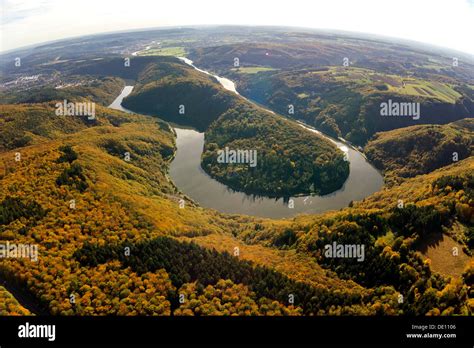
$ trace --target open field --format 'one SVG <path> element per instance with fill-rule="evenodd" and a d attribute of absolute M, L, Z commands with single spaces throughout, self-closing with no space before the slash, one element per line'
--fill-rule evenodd
<path fill-rule="evenodd" d="M 367 69 L 352 67 L 331 67 L 326 71 L 317 71 L 316 74 L 326 76 L 339 82 L 354 84 L 363 91 L 368 92 L 386 92 L 400 95 L 409 96 L 428 97 L 435 98 L 441 101 L 454 104 L 462 95 L 454 90 L 452 85 L 435 81 L 430 81 L 409 76 L 405 77 L 400 75 L 386 74 Z"/>
<path fill-rule="evenodd" d="M 271 67 L 242 67 L 238 68 L 235 68 L 231 70 L 234 71 L 238 73 L 247 74 L 255 74 L 260 72 L 273 71 L 278 70 Z"/>
<path fill-rule="evenodd" d="M 155 48 L 147 50 L 140 51 L 137 55 L 144 56 L 184 56 L 186 53 L 184 47 L 178 46 L 172 46 L 174 47 Z"/>
<path fill-rule="evenodd" d="M 460 277 L 464 270 L 470 259 L 464 252 L 461 245 L 448 236 L 442 234 L 433 237 L 423 243 L 422 250 L 424 256 L 430 260 L 433 270 L 447 276 Z M 454 254 L 453 251 L 457 251 Z"/>

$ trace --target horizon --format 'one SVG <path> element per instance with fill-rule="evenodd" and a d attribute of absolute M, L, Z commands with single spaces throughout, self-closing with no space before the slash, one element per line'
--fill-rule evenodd
<path fill-rule="evenodd" d="M 222 4 L 214 4 L 209 0 L 205 0 L 197 4 L 187 0 L 178 4 L 169 3 L 164 6 L 150 3 L 145 0 L 136 0 L 133 7 L 125 0 L 110 2 L 95 3 L 91 0 L 79 1 L 73 0 L 65 6 L 57 0 L 44 0 L 37 4 L 24 0 L 0 0 L 2 19 L 0 27 L 0 53 L 4 54 L 42 44 L 94 35 L 106 35 L 122 32 L 149 31 L 176 27 L 233 26 L 258 27 L 285 27 L 298 29 L 328 31 L 378 36 L 383 39 L 402 40 L 433 46 L 437 48 L 451 50 L 474 56 L 474 46 L 471 42 L 470 34 L 474 29 L 474 0 L 435 1 L 419 0 L 415 2 L 408 0 L 403 0 L 396 3 L 382 3 L 372 0 L 361 0 L 356 3 L 345 0 L 337 0 L 328 4 L 320 1 L 295 0 L 291 7 L 278 3 L 269 8 L 265 6 L 268 2 L 253 3 L 249 0 L 242 0 L 230 11 Z M 398 18 L 403 25 L 397 25 L 393 18 Z M 265 11 L 270 12 L 265 16 L 261 16 Z M 31 32 L 32 26 L 38 29 Z M 183 6 L 187 6 L 185 11 L 181 10 Z M 307 10 L 301 11 L 303 5 Z"/>
<path fill-rule="evenodd" d="M 445 53 L 449 52 L 461 54 L 468 56 L 474 60 L 474 53 L 457 50 L 457 49 L 430 43 L 423 42 L 410 39 L 381 35 L 382 34 L 353 31 L 348 31 L 340 29 L 303 27 L 299 26 L 269 25 L 245 25 L 223 24 L 198 24 L 196 25 L 173 25 L 157 27 L 140 28 L 102 32 L 72 36 L 46 41 L 39 42 L 3 51 L 0 50 L 0 56 L 13 53 L 18 51 L 30 49 L 63 41 L 65 42 L 78 39 L 96 36 L 105 36 L 119 34 L 123 34 L 164 30 L 177 29 L 198 29 L 205 28 L 236 27 L 267 29 L 288 29 L 295 33 L 301 31 L 310 31 L 316 33 L 323 33 L 352 37 L 359 39 L 364 39 L 373 38 L 380 41 L 387 42 L 398 42 L 412 46 L 421 45 L 426 49 L 431 49 L 444 51 Z"/>

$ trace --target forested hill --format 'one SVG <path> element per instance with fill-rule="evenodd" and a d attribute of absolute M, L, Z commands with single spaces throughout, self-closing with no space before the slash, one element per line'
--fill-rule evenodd
<path fill-rule="evenodd" d="M 194 127 L 201 131 L 203 131 L 226 110 L 230 108 L 236 103 L 236 99 L 232 93 L 222 88 L 215 78 L 200 72 L 176 58 L 172 57 L 157 57 L 138 74 L 137 82 L 132 92 L 123 102 L 123 106 L 133 111 L 153 115 L 158 115 L 165 120 Z"/>
<path fill-rule="evenodd" d="M 466 59 L 462 65 L 454 67 L 451 61 L 433 53 L 412 51 L 405 47 L 394 54 L 386 53 L 398 46 L 359 41 L 357 45 L 352 45 L 351 39 L 327 40 L 315 37 L 314 42 L 293 43 L 304 36 L 287 38 L 289 42 L 222 45 L 218 47 L 197 48 L 191 51 L 190 57 L 198 64 L 233 80 L 241 94 L 291 118 L 300 119 L 326 133 L 336 137 L 342 137 L 362 147 L 376 132 L 423 124 L 445 124 L 474 115 L 474 88 L 472 81 L 474 74 L 474 63 Z M 420 103 L 420 118 L 415 120 L 410 117 L 381 117 L 380 105 L 390 99 L 397 102 Z M 238 66 L 234 65 L 234 59 L 238 59 Z"/>
<path fill-rule="evenodd" d="M 326 194 L 341 188 L 349 173 L 349 163 L 344 158 L 343 153 L 327 140 L 322 138 L 283 118 L 246 103 L 230 109 L 211 125 L 206 133 L 206 142 L 202 159 L 202 166 L 205 171 L 235 189 L 242 189 L 247 192 L 277 196 L 289 196 L 302 193 L 309 194 Z M 236 164 L 224 165 L 218 162 L 217 151 L 226 147 L 233 149 L 256 149 L 257 161 L 255 168 L 245 164 Z"/>
<path fill-rule="evenodd" d="M 342 187 L 349 173 L 348 163 L 343 160 L 343 153 L 327 140 L 302 128 L 296 124 L 254 105 L 243 98 L 223 88 L 215 78 L 198 71 L 175 57 L 131 57 L 128 67 L 122 57 L 111 57 L 103 59 L 86 60 L 78 64 L 64 63 L 60 68 L 73 81 L 79 81 L 77 86 L 32 89 L 29 93 L 19 92 L 9 94 L 5 101 L 17 103 L 49 103 L 49 107 L 53 107 L 55 102 L 64 100 L 73 101 L 88 100 L 107 105 L 117 96 L 126 82 L 134 84 L 133 92 L 121 103 L 127 108 L 136 112 L 157 116 L 168 121 L 194 127 L 201 131 L 219 128 L 222 133 L 217 140 L 212 131 L 205 137 L 206 149 L 203 167 L 210 175 L 236 189 L 251 193 L 280 196 L 307 193 L 323 194 L 332 192 Z M 23 131 L 10 121 L 1 136 L 5 138 L 5 144 L 8 148 L 30 144 L 37 136 L 59 127 L 66 129 L 73 123 L 86 127 L 97 122 L 102 122 L 102 118 L 87 122 L 83 119 L 69 119 L 62 125 L 61 119 L 40 108 L 38 112 L 44 118 L 32 118 L 26 114 L 25 125 L 29 131 Z M 233 150 L 252 150 L 257 152 L 259 161 L 255 168 L 217 162 L 217 151 L 226 147 L 237 147 Z M 238 123 L 238 128 L 228 127 L 230 121 Z M 32 127 L 37 127 L 36 134 Z M 5 110 L 12 109 L 6 105 Z"/>
<path fill-rule="evenodd" d="M 66 86 L 63 88 L 55 88 L 51 86 L 36 87 L 31 89 L 26 94 L 24 91 L 12 92 L 0 92 L 0 96 L 1 104 L 40 103 L 54 101 L 64 101 L 62 100 L 74 101 L 87 100 L 95 102 L 103 106 L 108 106 L 118 96 L 125 85 L 125 81 L 118 77 L 109 76 L 92 78 L 86 76 L 82 81 L 80 86 Z"/>
<path fill-rule="evenodd" d="M 186 125 L 196 127 L 201 130 L 206 130 L 205 145 L 202 166 L 210 175 L 235 189 L 251 193 L 277 196 L 307 193 L 326 194 L 341 188 L 349 173 L 349 166 L 342 153 L 328 140 L 321 137 L 278 115 L 259 107 L 239 96 L 226 90 L 212 77 L 196 70 L 175 58 L 158 58 L 155 63 L 150 63 L 139 75 L 137 86 L 123 104 L 128 109 L 162 117 L 167 120 Z M 256 151 L 258 159 L 255 167 L 251 167 L 247 164 L 234 164 L 218 163 L 217 152 L 227 147 L 236 150 L 249 150 Z"/>
<path fill-rule="evenodd" d="M 33 315 L 30 311 L 19 304 L 16 298 L 2 286 L 0 286 L 0 316 L 13 315 L 13 316 L 26 315 Z"/>
<path fill-rule="evenodd" d="M 98 108 L 98 122 L 86 126 L 76 122 L 74 117 L 59 119 L 57 123 L 46 122 L 40 135 L 26 145 L 3 146 L 0 150 L 0 234 L 2 239 L 26 244 L 31 243 L 38 245 L 39 261 L 5 258 L 0 265 L 0 278 L 19 286 L 53 315 L 208 315 L 215 314 L 266 315 L 302 314 L 302 304 L 294 306 L 287 303 L 287 291 L 294 291 L 304 301 L 307 313 L 330 313 L 336 310 L 363 313 L 363 303 L 378 301 L 370 292 L 355 283 L 328 276 L 310 257 L 263 246 L 250 246 L 236 236 L 236 232 L 280 225 L 288 223 L 241 216 L 229 216 L 199 207 L 180 195 L 165 176 L 173 153 L 173 136 L 168 125 L 154 118 Z M 1 119 L 21 134 L 30 132 L 35 118 L 44 118 L 55 110 L 48 104 L 10 105 L 0 113 Z M 126 245 L 137 251 L 129 266 L 121 263 L 114 251 Z M 24 310 L 13 301 L 7 300 L 9 313 Z M 239 248 L 241 257 L 232 256 L 225 248 Z M 178 294 L 186 294 L 186 305 L 180 306 L 177 300 Z M 140 255 L 152 261 L 143 265 Z M 185 200 L 185 208 L 180 208 L 180 198 Z M 71 294 L 77 299 L 76 304 L 69 301 Z M 15 160 L 16 152 L 21 155 L 20 161 Z M 106 250 L 99 250 L 106 245 L 111 246 Z M 124 159 L 127 151 L 131 159 Z M 61 122 L 68 125 L 61 129 Z M 341 292 L 331 293 L 336 288 Z"/>
<path fill-rule="evenodd" d="M 173 29 L 153 32 L 117 33 L 48 44 L 29 51 L 20 70 L 11 63 L 16 54 L 11 52 L 6 76 L 0 76 L 3 90 L 0 108 L 0 240 L 4 243 L 32 244 L 38 246 L 38 259 L 2 257 L 0 268 L 0 314 L 27 314 L 32 308 L 21 301 L 27 297 L 53 315 L 311 315 L 472 316 L 474 312 L 474 157 L 472 153 L 472 120 L 460 120 L 470 109 L 474 95 L 472 65 L 461 60 L 457 70 L 452 67 L 451 57 L 436 56 L 395 43 L 357 39 L 256 28 Z M 302 118 L 329 133 L 362 144 L 378 133 L 366 150 L 396 183 L 339 210 L 284 219 L 270 219 L 223 213 L 202 207 L 180 192 L 167 173 L 176 152 L 175 133 L 162 118 L 206 130 L 203 169 L 229 185 L 250 192 L 262 187 L 265 193 L 323 192 L 324 188 L 335 189 L 347 174 L 342 155 L 330 142 L 307 132 L 293 121 L 261 109 L 225 90 L 211 77 L 200 73 L 173 57 L 131 56 L 154 40 L 165 46 L 144 50 L 149 54 L 190 51 L 202 54 L 196 65 L 236 79 L 240 90 L 289 117 Z M 425 102 L 437 112 L 430 121 L 444 125 L 423 125 L 378 134 L 387 129 L 376 113 L 381 99 L 396 95 Z M 216 150 L 225 147 L 257 150 L 257 167 L 216 164 Z M 151 115 L 131 114 L 103 107 L 118 95 L 123 85 L 135 84 L 135 91 L 127 101 L 145 105 Z M 65 99 L 97 102 L 95 118 L 55 115 L 55 102 Z M 333 244 L 365 249 L 361 260 L 347 255 L 332 258 L 324 252 Z M 412 119 L 392 124 L 394 128 L 411 125 Z M 341 68 L 345 54 L 355 64 Z M 452 161 L 452 152 L 459 152 L 458 161 L 446 162 L 446 153 Z M 235 56 L 240 58 L 240 68 L 233 65 Z M 296 114 L 287 114 L 291 102 Z M 131 57 L 129 66 L 124 66 L 125 57 Z"/>
<path fill-rule="evenodd" d="M 474 89 L 466 85 L 454 85 L 452 81 L 445 82 L 386 74 L 372 70 L 352 67 L 334 67 L 330 66 L 288 72 L 264 71 L 254 74 L 247 73 L 244 68 L 231 72 L 232 78 L 238 81 L 239 90 L 244 95 L 290 117 L 300 119 L 333 136 L 341 136 L 355 144 L 364 145 L 374 133 L 420 124 L 443 124 L 472 116 L 474 112 Z M 412 117 L 381 117 L 380 105 L 389 100 L 406 103 L 420 103 L 420 116 L 417 120 Z M 293 114 L 288 113 L 290 104 L 295 109 Z"/>
<path fill-rule="evenodd" d="M 3 240 L 38 244 L 40 261 L 5 259 L 0 265 L 1 278 L 17 284 L 54 315 L 209 315 L 228 314 L 251 315 L 345 315 L 455 314 L 468 315 L 473 311 L 470 290 L 473 280 L 473 266 L 465 271 L 473 245 L 472 221 L 473 204 L 472 157 L 427 175 L 409 179 L 399 187 L 379 192 L 345 210 L 286 220 L 270 220 L 235 215 L 229 216 L 196 206 L 185 198 L 185 207 L 180 209 L 180 195 L 166 177 L 173 146 L 173 136 L 168 126 L 155 118 L 99 108 L 98 123 L 89 126 L 73 123 L 64 131 L 56 123 L 45 123 L 46 129 L 27 145 L 0 149 L 0 182 L 4 190 L 0 191 L 0 234 Z M 14 122 L 19 133 L 31 131 L 29 123 L 35 116 L 54 111 L 48 104 L 10 106 L 1 113 L 3 121 Z M 363 243 L 366 247 L 366 262 L 321 257 L 325 244 L 332 243 Z M 459 258 L 428 258 L 420 249 L 426 239 L 443 236 L 457 242 L 460 249 Z M 130 247 L 132 257 L 124 257 L 124 247 Z M 288 303 L 288 293 L 295 294 L 295 304 Z M 181 305 L 177 299 L 183 293 L 187 301 Z M 9 311 L 21 311 L 13 301 Z M 124 160 L 124 152 L 130 152 L 131 161 Z M 15 152 L 21 153 L 21 161 L 15 161 Z M 76 304 L 70 304 L 70 294 L 76 297 Z"/>
<path fill-rule="evenodd" d="M 474 154 L 474 119 L 464 119 L 445 125 L 422 125 L 409 127 L 376 134 L 365 147 L 365 152 L 369 160 L 378 168 L 385 172 L 386 181 L 392 184 L 397 182 L 397 178 L 405 178 L 428 173 L 436 169 L 466 158 Z"/>

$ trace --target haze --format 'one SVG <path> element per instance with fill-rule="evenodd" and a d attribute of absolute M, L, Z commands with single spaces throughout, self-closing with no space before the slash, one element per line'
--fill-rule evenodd
<path fill-rule="evenodd" d="M 203 25 L 224 24 L 298 26 L 326 29 L 333 29 L 368 33 L 414 40 L 454 49 L 474 54 L 471 35 L 474 31 L 474 0 L 403 0 L 391 1 L 361 0 L 357 1 L 345 0 L 318 1 L 314 0 L 269 1 L 242 0 L 230 1 L 201 0 L 197 1 L 184 0 L 178 1 L 116 0 L 107 1 L 87 0 L 46 0 L 42 1 L 0 0 L 1 11 L 0 42 L 0 50 L 4 51 L 24 46 L 68 37 L 122 30 L 168 26 Z"/>

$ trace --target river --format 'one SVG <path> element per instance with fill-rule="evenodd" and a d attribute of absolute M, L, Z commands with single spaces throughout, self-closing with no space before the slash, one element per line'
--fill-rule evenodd
<path fill-rule="evenodd" d="M 120 94 L 108 107 L 110 108 L 129 113 L 133 113 L 132 111 L 125 108 L 121 105 L 123 99 L 131 93 L 134 87 L 135 86 L 125 86 Z"/>
<path fill-rule="evenodd" d="M 180 191 L 204 207 L 215 209 L 222 212 L 277 218 L 289 217 L 303 213 L 319 213 L 329 210 L 334 210 L 346 207 L 352 201 L 360 200 L 375 192 L 380 190 L 383 184 L 383 176 L 366 159 L 363 154 L 343 142 L 333 139 L 310 127 L 300 123 L 301 126 L 330 140 L 342 151 L 346 151 L 350 166 L 350 174 L 342 188 L 330 194 L 322 196 L 307 196 L 287 198 L 273 198 L 251 195 L 235 191 L 210 177 L 201 167 L 200 162 L 204 144 L 204 133 L 192 129 L 174 128 L 176 135 L 177 154 L 171 164 L 169 175 Z M 225 88 L 238 94 L 234 84 L 231 80 L 213 75 L 203 70 L 196 68 L 189 59 L 179 58 L 201 72 L 214 76 Z M 120 95 L 109 107 L 123 111 L 131 112 L 121 106 L 121 102 L 132 90 L 134 86 L 126 86 Z"/>

